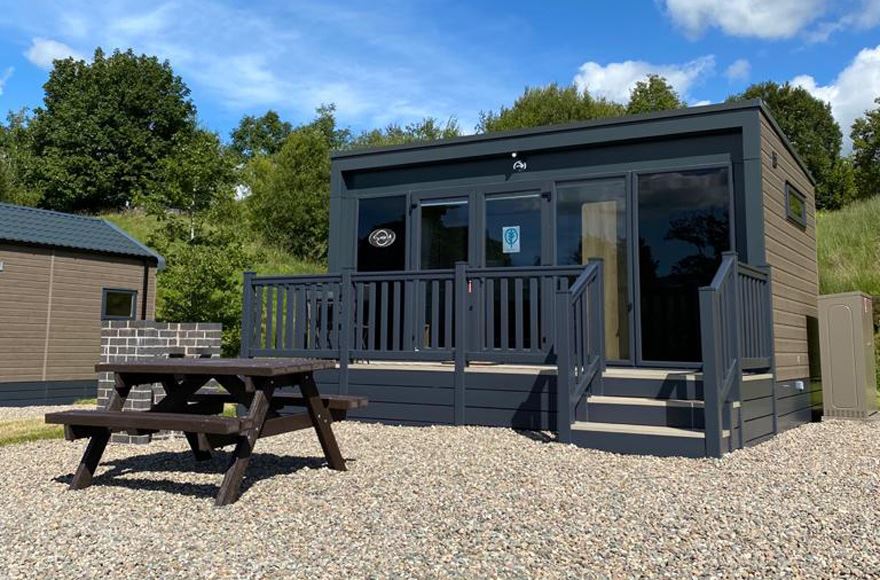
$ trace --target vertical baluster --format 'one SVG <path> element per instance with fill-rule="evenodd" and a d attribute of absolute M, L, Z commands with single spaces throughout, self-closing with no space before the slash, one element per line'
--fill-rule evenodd
<path fill-rule="evenodd" d="M 451 349 L 453 344 L 452 340 L 453 330 L 453 303 L 454 293 L 452 280 L 446 280 L 444 283 L 444 304 L 443 308 L 444 316 L 444 341 L 442 347 L 445 349 Z"/>
<path fill-rule="evenodd" d="M 406 280 L 404 283 L 404 298 L 403 311 L 404 315 L 403 330 L 403 350 L 410 352 L 415 348 L 413 343 L 414 335 L 414 315 L 413 310 L 415 302 L 415 282 L 412 280 Z"/>
<path fill-rule="evenodd" d="M 524 318 L 523 293 L 523 278 L 517 277 L 514 282 L 515 306 L 515 348 L 522 351 L 524 347 Z"/>
<path fill-rule="evenodd" d="M 328 312 L 330 293 L 330 283 L 325 283 L 321 285 L 320 304 L 320 316 L 318 334 L 321 349 L 330 349 L 329 338 L 330 328 Z"/>
<path fill-rule="evenodd" d="M 427 303 L 426 297 L 427 289 L 427 285 L 425 281 L 421 280 L 416 280 L 416 286 L 417 306 L 415 320 L 416 320 L 415 339 L 415 348 L 420 349 L 425 348 L 425 326 Z"/>
<path fill-rule="evenodd" d="M 273 308 L 274 286 L 268 284 L 266 287 L 265 314 L 266 320 L 266 328 L 265 349 L 272 349 L 274 344 L 273 327 Z"/>
<path fill-rule="evenodd" d="M 294 301 L 293 286 L 288 283 L 285 287 L 285 300 L 284 341 L 284 349 L 290 351 L 293 347 L 293 309 Z"/>
<path fill-rule="evenodd" d="M 431 348 L 437 348 L 439 339 L 439 323 L 440 319 L 439 314 L 439 281 L 435 279 L 431 283 L 431 300 L 430 345 Z"/>
<path fill-rule="evenodd" d="M 509 315 L 510 311 L 508 291 L 508 278 L 500 278 L 500 296 L 499 311 L 501 326 L 500 333 L 501 349 L 506 351 L 509 347 Z"/>
<path fill-rule="evenodd" d="M 388 305 L 388 283 L 382 280 L 380 289 L 381 293 L 381 320 L 379 321 L 380 333 L 380 350 L 385 352 L 388 348 Z"/>
<path fill-rule="evenodd" d="M 378 307 L 376 299 L 377 283 L 374 281 L 369 283 L 369 302 L 368 307 L 369 321 L 367 325 L 368 339 L 369 350 L 375 351 L 377 347 L 376 346 L 377 332 L 376 334 L 376 319 L 378 311 Z"/>
<path fill-rule="evenodd" d="M 358 350 L 366 350 L 365 337 L 365 332 L 366 326 L 364 320 L 364 285 L 367 283 L 362 281 L 356 283 L 357 297 L 356 320 L 355 324 L 356 334 L 354 342 Z"/>
<path fill-rule="evenodd" d="M 395 280 L 392 284 L 393 288 L 393 318 L 392 341 L 392 350 L 397 351 L 402 350 L 401 337 L 401 330 L 400 326 L 401 320 L 401 310 L 403 307 L 401 300 L 401 283 L 399 280 Z"/>
<path fill-rule="evenodd" d="M 254 272 L 246 271 L 243 277 L 243 299 L 241 329 L 240 354 L 241 358 L 248 358 L 252 349 L 251 338 L 253 334 L 254 321 L 253 316 L 254 289 L 253 284 Z"/>
<path fill-rule="evenodd" d="M 485 341 L 486 349 L 490 350 L 494 349 L 496 344 L 495 327 L 495 296 L 494 279 L 490 278 L 485 278 L 485 305 L 486 309 L 485 324 Z"/>
<path fill-rule="evenodd" d="M 539 322 L 538 317 L 539 299 L 539 290 L 538 278 L 534 277 L 529 277 L 529 307 L 530 311 L 529 342 L 529 349 L 534 352 L 539 352 L 541 348 L 539 341 Z"/>
<path fill-rule="evenodd" d="M 276 288 L 276 305 L 275 314 L 276 318 L 275 329 L 275 341 L 274 348 L 277 350 L 282 350 L 283 346 L 283 333 L 284 293 L 284 289 L 285 287 L 279 284 Z"/>
<path fill-rule="evenodd" d="M 309 297 L 309 309 L 308 316 L 309 322 L 308 347 L 311 351 L 319 348 L 317 340 L 318 297 L 318 284 L 313 284 L 308 287 Z"/>
<path fill-rule="evenodd" d="M 307 349 L 307 320 L 308 316 L 307 309 L 307 285 L 302 284 L 298 284 L 295 288 L 296 316 L 294 323 L 294 349 Z"/>

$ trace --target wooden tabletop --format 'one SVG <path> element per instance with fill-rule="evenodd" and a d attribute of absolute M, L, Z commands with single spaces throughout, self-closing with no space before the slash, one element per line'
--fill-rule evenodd
<path fill-rule="evenodd" d="M 163 358 L 117 363 L 98 363 L 95 368 L 96 372 L 133 373 L 148 373 L 182 375 L 208 375 L 215 376 L 234 375 L 268 377 L 274 377 L 336 368 L 336 361 L 327 359 L 301 358 L 283 358 L 261 359 L 237 358 Z"/>

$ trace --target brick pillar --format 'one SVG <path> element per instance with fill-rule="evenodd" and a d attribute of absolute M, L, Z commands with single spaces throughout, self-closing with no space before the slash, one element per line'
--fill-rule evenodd
<path fill-rule="evenodd" d="M 167 358 L 171 356 L 197 357 L 202 356 L 220 356 L 222 325 L 218 323 L 170 323 L 150 321 L 104 321 L 101 335 L 101 362 L 125 362 L 148 358 Z M 125 404 L 125 410 L 147 411 L 164 396 L 164 390 L 160 384 L 134 387 Z M 113 373 L 98 373 L 97 408 L 104 408 L 113 389 Z M 113 434 L 112 442 L 148 443 L 152 436 L 132 436 L 122 433 Z"/>

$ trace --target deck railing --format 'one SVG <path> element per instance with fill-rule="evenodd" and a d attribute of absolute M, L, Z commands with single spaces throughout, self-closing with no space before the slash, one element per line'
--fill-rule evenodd
<path fill-rule="evenodd" d="M 557 426 L 559 441 L 566 443 L 571 442 L 571 426 L 575 419 L 586 419 L 585 397 L 600 381 L 605 367 L 604 346 L 604 303 L 601 261 L 591 261 L 571 286 L 561 283 L 556 294 L 556 322 L 557 380 Z"/>
<path fill-rule="evenodd" d="M 570 325 L 576 318 L 581 325 L 595 325 L 603 310 L 594 303 L 601 273 L 596 261 L 587 266 L 556 267 L 472 268 L 461 262 L 452 270 L 362 273 L 346 270 L 339 274 L 287 277 L 257 277 L 252 273 L 245 273 L 241 354 L 246 357 L 311 356 L 339 358 L 340 364 L 340 389 L 347 389 L 348 367 L 352 360 L 395 360 L 450 361 L 455 363 L 456 421 L 464 421 L 464 367 L 471 361 L 551 364 L 561 359 L 575 371 L 576 386 L 581 386 L 582 364 L 593 364 L 603 336 L 575 332 Z M 556 346 L 559 320 L 565 321 L 567 334 L 573 337 L 566 348 L 567 359 L 562 359 Z M 559 317 L 557 288 L 569 297 L 565 315 Z"/>
<path fill-rule="evenodd" d="M 706 451 L 708 456 L 718 457 L 722 455 L 725 419 L 729 429 L 728 450 L 734 450 L 733 426 L 733 402 L 741 398 L 740 388 L 743 370 L 771 369 L 773 364 L 772 299 L 769 268 L 760 269 L 739 262 L 735 252 L 724 253 L 721 264 L 710 285 L 700 289 L 700 316 L 703 364 L 703 385 Z M 737 423 L 742 434 L 742 413 Z"/>

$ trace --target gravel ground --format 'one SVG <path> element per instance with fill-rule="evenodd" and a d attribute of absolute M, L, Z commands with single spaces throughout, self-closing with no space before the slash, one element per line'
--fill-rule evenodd
<path fill-rule="evenodd" d="M 324 469 L 313 433 L 301 432 L 259 441 L 242 498 L 232 506 L 217 509 L 212 504 L 227 454 L 196 466 L 182 440 L 161 441 L 148 446 L 111 445 L 91 489 L 69 493 L 64 487 L 84 445 L 53 440 L 0 448 L 0 577 L 243 577 L 503 577 L 762 576 L 820 577 L 880 574 L 880 424 L 832 422 L 808 425 L 721 460 L 663 459 L 614 455 L 546 442 L 542 435 L 501 429 L 389 427 L 348 422 L 336 428 L 350 471 L 339 473 Z"/>
<path fill-rule="evenodd" d="M 14 407 L 0 407 L 0 421 L 26 419 L 41 417 L 50 412 L 63 411 L 71 409 L 83 408 L 85 407 L 74 405 L 57 405 L 55 406 L 36 406 Z"/>

